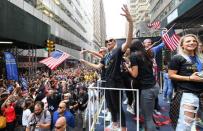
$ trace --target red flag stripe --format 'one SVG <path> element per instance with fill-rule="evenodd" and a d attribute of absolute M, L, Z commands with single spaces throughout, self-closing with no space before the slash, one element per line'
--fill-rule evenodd
<path fill-rule="evenodd" d="M 174 41 L 173 37 L 172 36 L 171 41 L 173 43 L 171 43 L 173 47 L 173 50 L 175 50 L 177 46 L 177 45 Z"/>
<path fill-rule="evenodd" d="M 55 66 L 52 67 L 54 68 L 60 64 L 66 59 L 70 56 L 68 55 L 64 55 L 64 57 L 59 60 L 57 65 L 56 63 Z"/>
<path fill-rule="evenodd" d="M 176 34 L 175 33 L 172 28 L 166 32 L 162 37 L 163 40 L 168 48 L 172 51 L 176 50 L 177 47 L 179 42 L 180 37 Z"/>
<path fill-rule="evenodd" d="M 64 53 L 60 58 L 60 59 L 54 59 L 56 58 L 49 60 L 51 61 L 47 62 L 47 65 L 51 66 L 52 65 L 56 65 L 54 64 L 60 62 L 61 59 L 63 59 L 64 55 L 63 57 Z"/>
<path fill-rule="evenodd" d="M 172 37 L 173 42 L 176 47 L 177 47 L 178 43 L 174 37 Z"/>
<path fill-rule="evenodd" d="M 165 43 L 170 50 L 172 50 L 172 45 L 171 45 L 167 43 L 171 43 L 170 39 L 168 35 L 169 34 L 165 34 L 163 37 L 163 38 L 165 42 Z"/>
<path fill-rule="evenodd" d="M 59 65 L 66 59 L 70 56 L 70 55 L 64 52 L 61 52 L 57 51 L 59 52 L 55 51 L 57 52 L 53 52 L 58 55 L 57 53 L 60 52 L 58 53 L 62 53 L 60 57 L 59 58 L 55 58 L 51 56 L 40 61 L 40 63 L 42 63 L 49 67 L 52 71 L 54 69 Z"/>
<path fill-rule="evenodd" d="M 160 21 L 156 21 L 154 22 L 153 22 L 149 24 L 148 25 L 149 28 L 158 29 L 160 29 L 161 25 Z"/>
<path fill-rule="evenodd" d="M 178 44 L 180 39 L 179 36 L 175 35 L 173 37 L 175 42 Z"/>
<path fill-rule="evenodd" d="M 53 69 L 58 65 L 62 63 L 67 57 L 64 56 L 64 58 L 58 61 L 57 60 L 57 64 L 54 64 L 50 65 L 51 69 Z"/>
<path fill-rule="evenodd" d="M 50 60 L 48 59 L 53 59 L 49 57 L 47 58 L 46 58 L 40 61 L 40 63 L 41 63 L 45 62 Z"/>
<path fill-rule="evenodd" d="M 175 50 L 176 48 L 174 43 L 172 39 L 170 39 L 170 38 L 167 34 L 167 43 L 170 48 L 170 50 Z M 169 45 L 169 43 L 170 43 L 170 44 Z"/>
<path fill-rule="evenodd" d="M 175 35 L 172 37 L 172 41 L 173 40 L 176 47 L 178 46 L 179 40 Z"/>
<path fill-rule="evenodd" d="M 47 67 L 48 65 L 51 69 L 56 68 L 54 67 L 60 64 L 67 58 L 69 57 L 67 56 L 63 54 L 63 55 L 60 59 L 54 60 L 54 59 L 49 62 L 48 61 Z"/>

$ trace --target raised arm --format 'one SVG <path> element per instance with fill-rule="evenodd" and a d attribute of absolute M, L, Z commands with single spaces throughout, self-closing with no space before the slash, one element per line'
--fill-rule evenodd
<path fill-rule="evenodd" d="M 84 50 L 80 53 L 82 53 L 86 52 L 91 54 L 96 57 L 102 58 L 104 56 L 98 52 L 89 50 Z"/>
<path fill-rule="evenodd" d="M 165 45 L 162 41 L 162 43 L 156 46 L 151 49 L 155 56 L 156 56 L 156 54 L 160 52 L 165 46 Z"/>
<path fill-rule="evenodd" d="M 93 68 L 97 69 L 101 69 L 104 65 L 100 63 L 99 64 L 95 64 L 87 61 L 83 59 L 80 59 L 80 62 L 85 64 Z"/>
<path fill-rule="evenodd" d="M 127 36 L 126 41 L 122 46 L 122 50 L 124 53 L 127 49 L 128 47 L 129 49 L 132 40 L 133 34 L 133 23 L 132 18 L 129 11 L 127 7 L 127 5 L 123 5 L 122 9 L 124 13 L 120 15 L 127 17 L 126 18 L 128 22 L 128 32 Z"/>

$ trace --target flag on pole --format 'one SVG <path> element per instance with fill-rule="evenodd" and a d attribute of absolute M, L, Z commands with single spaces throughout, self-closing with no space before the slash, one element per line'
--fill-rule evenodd
<path fill-rule="evenodd" d="M 156 29 L 160 29 L 161 25 L 160 21 L 154 21 L 156 22 L 149 23 L 147 26 L 150 28 Z"/>
<path fill-rule="evenodd" d="M 62 51 L 57 50 L 53 52 L 50 54 L 50 57 L 48 57 L 38 62 L 41 63 L 42 63 L 49 67 L 52 71 L 54 69 L 59 65 L 70 56 L 70 55 Z"/>
<path fill-rule="evenodd" d="M 180 35 L 179 37 L 175 32 L 173 28 L 170 28 L 167 32 L 163 34 L 162 38 L 165 43 L 166 46 L 172 51 L 176 50 L 177 47 L 180 39 Z"/>

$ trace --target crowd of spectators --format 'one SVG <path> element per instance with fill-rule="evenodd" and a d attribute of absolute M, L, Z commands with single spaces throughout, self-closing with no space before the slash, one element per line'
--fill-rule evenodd
<path fill-rule="evenodd" d="M 76 119 L 77 116 L 81 115 L 82 119 L 82 127 L 85 131 L 86 125 L 85 116 L 84 116 L 88 102 L 88 97 L 87 88 L 90 83 L 97 81 L 98 77 L 97 71 L 89 68 L 78 65 L 78 67 L 63 69 L 52 71 L 50 75 L 49 75 L 48 71 L 42 71 L 38 70 L 35 74 L 35 79 L 28 80 L 25 75 L 21 75 L 20 81 L 7 80 L 1 79 L 0 82 L 0 105 L 1 109 L 0 116 L 6 119 L 1 119 L 0 121 L 0 130 L 4 130 L 11 131 L 15 130 L 24 131 L 22 130 L 30 131 L 37 130 L 41 131 L 60 130 L 60 128 L 66 127 L 66 131 L 73 131 L 77 122 Z M 60 117 L 65 117 L 65 124 L 63 118 Z M 6 123 L 3 126 L 2 123 Z"/>

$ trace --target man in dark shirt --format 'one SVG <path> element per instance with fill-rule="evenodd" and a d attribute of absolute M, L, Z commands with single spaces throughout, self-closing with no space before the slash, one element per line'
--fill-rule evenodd
<path fill-rule="evenodd" d="M 58 108 L 58 106 L 61 100 L 61 94 L 60 93 L 56 93 L 53 89 L 50 89 L 48 92 L 47 100 L 48 106 L 48 110 L 49 110 L 51 114 L 57 110 Z"/>
<path fill-rule="evenodd" d="M 82 118 L 82 126 L 83 130 L 86 130 L 87 121 L 86 117 L 87 118 L 86 114 L 86 110 L 88 102 L 88 95 L 86 90 L 85 87 L 80 87 L 79 89 L 78 104 L 78 108 L 80 112 L 80 114 Z"/>

